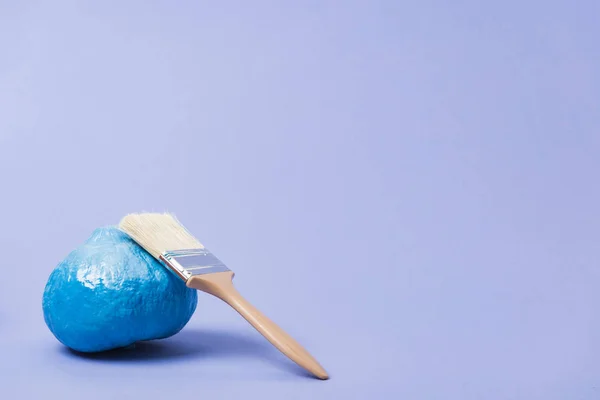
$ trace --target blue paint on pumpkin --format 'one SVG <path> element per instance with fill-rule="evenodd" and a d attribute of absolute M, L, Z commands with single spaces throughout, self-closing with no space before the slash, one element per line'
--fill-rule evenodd
<path fill-rule="evenodd" d="M 87 241 L 68 255 L 51 273 L 43 294 L 43 311 L 46 324 L 58 340 L 72 349 L 83 352 L 95 352 L 125 347 L 137 341 L 166 338 L 179 332 L 190 319 L 197 305 L 197 291 L 186 287 L 184 283 L 126 235 L 114 227 L 98 228 Z"/>

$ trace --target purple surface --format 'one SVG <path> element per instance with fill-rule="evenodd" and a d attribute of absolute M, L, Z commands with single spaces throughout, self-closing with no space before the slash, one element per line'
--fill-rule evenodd
<path fill-rule="evenodd" d="M 460 1 L 384 2 L 138 2 L 0 2 L 0 182 L 2 186 L 2 277 L 0 281 L 0 398 L 103 399 L 117 397 L 160 399 L 189 395 L 201 398 L 324 399 L 597 399 L 600 395 L 600 186 L 600 57 L 597 1 L 509 1 L 499 2 Z M 52 268 L 97 227 L 116 222 L 128 211 L 175 211 L 190 230 L 236 272 L 238 289 L 307 347 L 331 373 L 332 379 L 323 383 L 303 376 L 225 305 L 203 294 L 191 323 L 173 339 L 141 346 L 133 352 L 83 358 L 65 351 L 44 325 L 41 309 L 42 290 Z"/>

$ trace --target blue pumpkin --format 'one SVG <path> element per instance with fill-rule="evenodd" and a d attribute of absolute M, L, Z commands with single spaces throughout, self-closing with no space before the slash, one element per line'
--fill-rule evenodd
<path fill-rule="evenodd" d="M 66 346 L 81 352 L 96 352 L 124 347 L 139 341 L 165 338 L 174 335 L 184 327 L 194 313 L 197 303 L 197 291 L 186 287 L 183 281 L 169 271 L 125 234 L 114 227 L 98 228 L 87 241 L 68 255 L 52 272 L 46 285 L 43 297 L 43 311 L 46 324 L 55 337 Z"/>

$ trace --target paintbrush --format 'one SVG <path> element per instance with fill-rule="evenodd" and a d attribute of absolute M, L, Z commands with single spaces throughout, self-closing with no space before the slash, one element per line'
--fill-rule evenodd
<path fill-rule="evenodd" d="M 320 364 L 297 342 L 274 323 L 244 299 L 234 287 L 232 281 L 234 273 L 209 251 L 171 214 L 143 213 L 126 215 L 122 220 L 119 227 L 154 257 L 162 262 L 173 272 L 185 282 L 188 287 L 206 292 L 219 298 L 231 306 L 280 351 L 299 365 L 320 379 L 328 379 L 328 374 Z"/>

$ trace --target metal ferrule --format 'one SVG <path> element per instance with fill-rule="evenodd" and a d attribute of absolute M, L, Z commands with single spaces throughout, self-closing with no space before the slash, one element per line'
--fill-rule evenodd
<path fill-rule="evenodd" d="M 209 251 L 205 248 L 201 249 L 191 249 L 168 251 L 162 254 L 160 258 L 172 271 L 182 279 L 186 281 L 193 276 L 219 272 L 225 272 L 230 270 L 224 264 Z"/>

